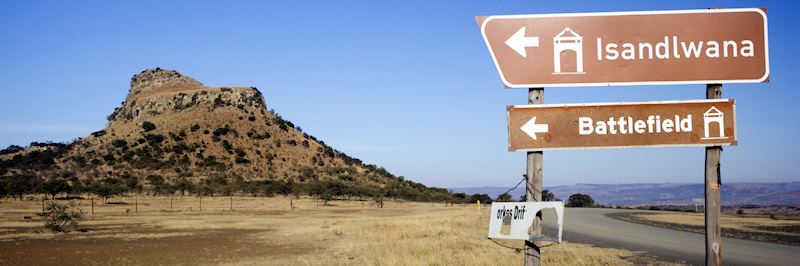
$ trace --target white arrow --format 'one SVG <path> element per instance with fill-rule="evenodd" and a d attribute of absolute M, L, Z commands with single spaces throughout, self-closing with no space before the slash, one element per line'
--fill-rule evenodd
<path fill-rule="evenodd" d="M 530 136 L 535 140 L 537 139 L 536 133 L 547 133 L 548 131 L 548 125 L 546 124 L 536 124 L 536 118 L 534 115 L 534 117 L 524 124 L 520 129 Z"/>
<path fill-rule="evenodd" d="M 539 38 L 536 36 L 529 37 L 525 37 L 526 27 L 522 27 L 508 39 L 506 40 L 505 44 L 511 48 L 519 54 L 524 58 L 527 56 L 526 47 L 539 47 Z"/>

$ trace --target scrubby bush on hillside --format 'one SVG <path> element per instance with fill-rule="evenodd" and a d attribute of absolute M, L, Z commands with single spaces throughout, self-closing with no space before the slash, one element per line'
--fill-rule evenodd
<path fill-rule="evenodd" d="M 226 125 L 225 127 L 221 127 L 214 130 L 213 133 L 214 136 L 223 136 L 228 134 L 229 130 L 230 130 L 228 126 Z"/>
<path fill-rule="evenodd" d="M 169 132 L 169 135 L 172 140 L 176 142 L 178 142 L 183 141 L 186 135 L 184 131 L 183 133 L 182 131 L 178 133 L 177 134 L 173 132 Z"/>
<path fill-rule="evenodd" d="M 233 147 L 228 140 L 223 140 L 222 143 L 224 149 L 230 153 L 232 153 Z"/>
<path fill-rule="evenodd" d="M 112 146 L 116 147 L 117 148 L 123 148 L 123 149 L 127 148 L 128 142 L 122 139 L 117 139 L 113 141 L 112 142 Z"/>
<path fill-rule="evenodd" d="M 13 153 L 20 151 L 24 150 L 23 149 L 22 147 L 15 145 L 11 145 L 6 148 L 2 150 L 0 150 L 0 155 L 3 155 Z"/>
<path fill-rule="evenodd" d="M 143 132 L 148 132 L 156 129 L 156 125 L 154 123 L 147 121 L 143 121 L 141 125 L 141 128 L 145 131 Z"/>
<path fill-rule="evenodd" d="M 90 134 L 95 137 L 99 137 L 105 135 L 106 133 L 106 131 L 104 130 L 99 130 L 101 131 L 97 131 Z"/>
<path fill-rule="evenodd" d="M 157 146 L 162 142 L 165 140 L 164 136 L 156 134 L 147 134 L 144 136 L 150 146 Z"/>
<path fill-rule="evenodd" d="M 251 160 L 247 159 L 246 158 L 241 156 L 237 156 L 235 159 L 235 163 L 240 164 L 247 164 L 251 163 Z"/>

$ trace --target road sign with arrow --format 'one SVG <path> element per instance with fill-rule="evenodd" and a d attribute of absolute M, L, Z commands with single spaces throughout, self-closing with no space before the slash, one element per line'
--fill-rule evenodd
<path fill-rule="evenodd" d="M 737 145 L 734 100 L 722 99 L 718 100 L 672 101 L 631 103 L 561 104 L 508 106 L 509 151 L 528 151 L 591 148 L 615 148 L 657 146 L 661 147 L 684 146 L 706 146 Z"/>
<path fill-rule="evenodd" d="M 482 35 L 505 87 L 518 88 L 569 86 L 647 85 L 658 84 L 689 84 L 767 82 L 769 77 L 769 63 L 766 10 L 754 8 L 722 9 L 561 14 L 511 15 L 476 17 Z"/>

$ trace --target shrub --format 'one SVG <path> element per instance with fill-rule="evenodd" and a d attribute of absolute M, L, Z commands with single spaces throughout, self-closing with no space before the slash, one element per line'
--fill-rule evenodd
<path fill-rule="evenodd" d="M 233 147 L 228 140 L 223 140 L 222 143 L 223 147 L 226 151 L 230 151 L 234 148 Z"/>
<path fill-rule="evenodd" d="M 17 145 L 10 145 L 10 146 L 2 150 L 0 150 L 0 155 L 8 154 L 17 152 L 23 150 L 23 148 Z"/>
<path fill-rule="evenodd" d="M 559 199 L 556 199 L 553 193 L 548 190 L 543 190 L 542 193 L 542 201 L 556 201 Z"/>
<path fill-rule="evenodd" d="M 594 199 L 590 196 L 585 194 L 578 193 L 570 196 L 566 205 L 568 207 L 591 207 L 595 205 L 595 203 Z"/>
<path fill-rule="evenodd" d="M 44 227 L 52 232 L 67 232 L 71 229 L 77 228 L 78 224 L 83 218 L 83 213 L 81 209 L 77 208 L 73 205 L 62 205 L 52 201 L 47 208 L 46 213 L 45 211 Z"/>
<path fill-rule="evenodd" d="M 248 154 L 241 148 L 237 148 L 234 150 L 237 155 L 237 156 L 242 157 L 246 156 Z"/>
<path fill-rule="evenodd" d="M 163 136 L 155 134 L 146 134 L 145 137 L 150 146 L 156 146 L 163 142 L 165 138 Z"/>
<path fill-rule="evenodd" d="M 113 141 L 112 142 L 112 146 L 117 147 L 115 148 L 120 148 L 127 147 L 128 143 L 125 140 L 121 139 L 117 139 Z"/>
<path fill-rule="evenodd" d="M 179 142 L 184 140 L 185 133 L 184 132 L 183 137 L 181 134 L 177 134 L 173 132 L 169 132 L 169 134 L 170 138 L 174 141 Z"/>
<path fill-rule="evenodd" d="M 479 201 L 483 204 L 490 204 L 492 201 L 491 197 L 490 197 L 486 194 L 474 194 L 469 197 L 468 200 L 469 203 L 475 203 L 478 201 Z"/>
<path fill-rule="evenodd" d="M 239 164 L 246 164 L 251 163 L 251 160 L 245 159 L 247 158 L 237 156 L 235 160 L 236 163 Z"/>
<path fill-rule="evenodd" d="M 106 131 L 104 130 L 99 130 L 101 131 L 97 131 L 90 134 L 94 136 L 94 137 L 98 137 L 102 136 L 106 134 Z"/>
<path fill-rule="evenodd" d="M 200 129 L 200 128 L 199 124 L 194 124 L 191 128 L 190 130 L 193 132 L 195 132 Z"/>
<path fill-rule="evenodd" d="M 496 201 L 499 202 L 510 202 L 512 201 L 512 197 L 511 195 L 507 193 L 503 193 L 498 196 Z"/>
<path fill-rule="evenodd" d="M 141 126 L 144 131 L 144 132 L 148 132 L 156 129 L 156 125 L 151 122 L 147 121 L 143 121 Z"/>
<path fill-rule="evenodd" d="M 213 135 L 218 136 L 227 135 L 229 131 L 229 129 L 227 126 L 222 128 L 217 128 L 217 129 L 213 131 Z"/>

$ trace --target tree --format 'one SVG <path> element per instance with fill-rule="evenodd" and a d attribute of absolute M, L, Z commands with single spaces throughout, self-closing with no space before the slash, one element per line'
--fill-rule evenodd
<path fill-rule="evenodd" d="M 52 201 L 47 208 L 46 213 L 45 211 L 44 227 L 52 232 L 68 232 L 72 228 L 77 228 L 79 221 L 83 219 L 83 213 L 81 209 L 77 208 L 73 205 L 62 205 Z"/>
<path fill-rule="evenodd" d="M 191 192 L 195 190 L 195 185 L 184 177 L 180 177 L 176 182 L 176 189 L 181 192 L 181 196 L 185 195 L 186 191 Z"/>
<path fill-rule="evenodd" d="M 591 207 L 595 205 L 595 203 L 594 199 L 590 196 L 585 194 L 578 193 L 570 196 L 566 205 L 568 207 Z"/>
<path fill-rule="evenodd" d="M 498 196 L 496 201 L 499 202 L 511 202 L 512 200 L 512 196 L 510 194 L 506 193 L 503 193 Z"/>
<path fill-rule="evenodd" d="M 542 201 L 552 201 L 557 200 L 554 195 L 553 193 L 546 189 L 542 191 Z"/>
<path fill-rule="evenodd" d="M 138 177 L 134 176 L 127 172 L 123 172 L 120 176 L 120 178 L 124 184 L 126 190 L 129 191 L 141 192 L 143 189 L 143 185 Z"/>
<path fill-rule="evenodd" d="M 453 196 L 453 200 L 458 203 L 466 203 L 467 199 L 467 195 L 464 193 L 453 193 L 452 196 Z"/>
<path fill-rule="evenodd" d="M 0 179 L 0 198 L 4 198 L 11 195 L 8 187 L 8 183 L 4 180 Z"/>
<path fill-rule="evenodd" d="M 50 195 L 53 200 L 54 200 L 56 195 L 63 192 L 66 193 L 70 191 L 71 190 L 70 186 L 67 182 L 66 180 L 60 179 L 52 179 L 45 182 L 44 182 L 42 187 L 45 192 Z"/>
<path fill-rule="evenodd" d="M 146 178 L 147 180 L 151 186 L 153 191 L 157 194 L 161 194 L 167 191 L 168 189 L 168 185 L 164 177 L 163 177 L 159 175 L 150 175 Z"/>
<path fill-rule="evenodd" d="M 233 189 L 226 176 L 219 174 L 215 174 L 205 179 L 202 186 L 203 193 L 212 196 L 216 193 L 222 195 L 231 195 L 233 190 Z"/>
<path fill-rule="evenodd" d="M 542 201 L 546 202 L 547 201 L 559 201 L 559 199 L 555 198 L 553 194 L 548 190 L 543 190 L 542 193 Z M 526 194 L 523 194 L 520 198 L 520 202 L 526 202 L 527 200 Z"/>
<path fill-rule="evenodd" d="M 156 129 L 156 125 L 154 123 L 147 121 L 143 121 L 141 126 L 144 131 L 144 132 L 148 132 Z"/>
<path fill-rule="evenodd" d="M 469 203 L 475 203 L 478 201 L 479 201 L 483 204 L 490 204 L 492 201 L 491 197 L 490 197 L 486 194 L 475 194 L 471 196 L 470 195 Z"/>
<path fill-rule="evenodd" d="M 113 196 L 120 195 L 125 191 L 124 186 L 121 181 L 117 179 L 108 178 L 102 181 L 93 183 L 92 186 L 92 192 L 100 197 L 104 199 L 104 203 L 107 203 L 109 198 Z"/>
<path fill-rule="evenodd" d="M 7 182 L 8 193 L 20 199 L 22 199 L 25 194 L 33 193 L 37 193 L 41 188 L 42 180 L 36 176 L 28 175 L 15 175 L 8 177 Z"/>

